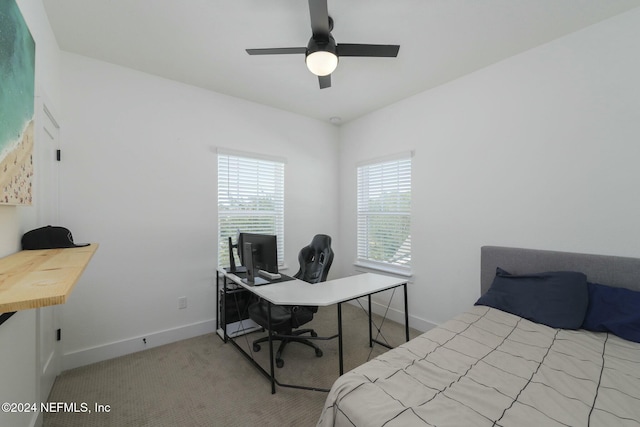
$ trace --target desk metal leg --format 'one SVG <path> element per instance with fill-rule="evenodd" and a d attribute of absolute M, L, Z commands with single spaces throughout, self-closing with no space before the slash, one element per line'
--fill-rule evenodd
<path fill-rule="evenodd" d="M 338 333 L 339 355 L 339 372 L 341 376 L 344 372 L 343 365 L 343 350 L 342 327 L 342 304 L 338 302 L 337 306 L 338 312 Z"/>
<path fill-rule="evenodd" d="M 273 346 L 273 342 L 271 330 L 272 330 L 271 319 L 271 314 L 272 306 L 271 302 L 268 302 L 268 310 L 267 314 L 268 328 L 267 333 L 268 331 L 269 350 L 270 356 L 270 370 L 271 392 L 274 395 L 276 391 L 275 388 L 275 378 L 274 365 Z"/>
<path fill-rule="evenodd" d="M 216 295 L 215 309 L 216 311 L 216 330 L 220 328 L 221 321 L 220 316 L 219 286 L 220 280 L 220 274 L 216 269 L 216 291 L 215 289 Z"/>
<path fill-rule="evenodd" d="M 371 349 L 373 346 L 372 324 L 372 314 L 371 316 L 372 310 L 371 296 L 369 293 L 368 298 L 368 312 L 369 340 L 369 345 Z"/>
<path fill-rule="evenodd" d="M 227 288 L 227 280 L 226 276 L 222 275 L 216 270 L 216 309 L 215 307 L 217 313 L 216 318 L 216 329 L 222 329 L 222 339 L 225 344 L 229 338 L 227 334 L 226 319 L 226 310 Z M 222 279 L 222 300 L 219 299 L 220 285 L 220 279 Z"/>
<path fill-rule="evenodd" d="M 368 294 L 368 307 L 369 329 L 369 344 L 372 348 L 374 342 L 390 349 L 393 348 L 388 344 L 377 340 L 373 338 L 372 333 L 372 315 L 371 298 L 372 294 Z M 408 307 L 408 303 L 407 282 L 402 284 L 404 291 L 404 309 L 405 331 L 405 336 L 407 343 L 410 339 Z M 378 328 L 378 332 L 380 333 L 380 328 Z"/>
<path fill-rule="evenodd" d="M 404 301 L 405 323 L 405 331 L 406 339 L 407 343 L 410 340 L 409 327 L 408 302 L 407 285 L 407 283 L 404 283 L 403 287 L 404 287 Z"/>
<path fill-rule="evenodd" d="M 226 313 L 227 309 L 226 305 L 227 297 L 227 280 L 226 276 L 223 276 L 223 292 L 222 313 L 221 317 L 223 324 L 223 337 L 224 337 L 223 341 L 226 343 L 229 339 L 227 331 L 227 324 Z"/>

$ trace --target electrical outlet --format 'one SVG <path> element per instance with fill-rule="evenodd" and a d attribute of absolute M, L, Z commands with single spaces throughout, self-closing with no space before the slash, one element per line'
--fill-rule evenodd
<path fill-rule="evenodd" d="M 187 298 L 185 297 L 179 297 L 178 300 L 178 309 L 186 309 L 187 307 Z"/>

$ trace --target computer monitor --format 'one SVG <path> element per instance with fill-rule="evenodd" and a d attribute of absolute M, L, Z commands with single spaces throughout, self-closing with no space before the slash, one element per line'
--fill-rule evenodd
<path fill-rule="evenodd" d="M 240 233 L 238 236 L 238 250 L 240 257 L 241 265 L 249 267 L 244 253 L 245 243 L 250 243 L 253 256 L 252 259 L 253 268 L 259 270 L 264 270 L 271 273 L 278 273 L 277 241 L 277 237 L 274 235 L 247 233 Z"/>

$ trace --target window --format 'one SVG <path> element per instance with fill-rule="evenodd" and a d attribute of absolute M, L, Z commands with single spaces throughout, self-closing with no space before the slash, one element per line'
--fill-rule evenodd
<path fill-rule="evenodd" d="M 262 157 L 218 151 L 218 262 L 221 267 L 230 265 L 228 246 L 228 236 L 236 243 L 238 231 L 245 232 L 277 235 L 278 265 L 283 266 L 284 262 L 284 161 L 275 160 Z"/>
<path fill-rule="evenodd" d="M 357 265 L 385 270 L 408 275 L 411 271 L 411 163 L 411 154 L 407 153 L 388 160 L 360 165 L 357 170 Z"/>

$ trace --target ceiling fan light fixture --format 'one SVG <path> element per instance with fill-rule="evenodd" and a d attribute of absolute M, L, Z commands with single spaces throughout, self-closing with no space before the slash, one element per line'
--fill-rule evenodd
<path fill-rule="evenodd" d="M 318 40 L 311 38 L 308 44 L 305 60 L 308 69 L 317 76 L 326 76 L 332 73 L 336 69 L 338 62 L 338 57 L 336 53 L 336 45 L 333 37 L 329 36 L 328 40 Z"/>
<path fill-rule="evenodd" d="M 328 15 L 327 0 L 308 0 L 312 34 L 306 47 L 289 47 L 250 49 L 245 50 L 250 55 L 262 55 L 305 54 L 305 62 L 310 72 L 317 76 L 320 89 L 325 89 L 331 87 L 331 75 L 335 70 L 341 57 L 397 57 L 400 45 L 392 45 L 347 43 L 341 43 L 339 51 L 334 38 L 331 34 L 334 26 L 334 20 Z"/>
<path fill-rule="evenodd" d="M 338 62 L 338 57 L 334 53 L 326 51 L 317 51 L 310 54 L 306 56 L 306 64 L 308 69 L 314 74 L 318 76 L 325 76 L 330 74 L 336 69 Z"/>

